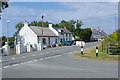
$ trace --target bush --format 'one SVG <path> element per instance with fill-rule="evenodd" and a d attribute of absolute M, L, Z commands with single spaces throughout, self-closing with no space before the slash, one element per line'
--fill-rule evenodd
<path fill-rule="evenodd" d="M 60 42 L 58 46 L 61 46 Z"/>
<path fill-rule="evenodd" d="M 64 43 L 61 45 L 64 46 Z"/>
<path fill-rule="evenodd" d="M 55 43 L 54 45 L 53 43 L 52 47 L 56 47 Z"/>
<path fill-rule="evenodd" d="M 83 40 L 80 38 L 75 38 L 76 42 L 77 41 Z"/>

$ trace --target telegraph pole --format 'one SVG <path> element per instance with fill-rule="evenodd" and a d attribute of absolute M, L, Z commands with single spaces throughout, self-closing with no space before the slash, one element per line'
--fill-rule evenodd
<path fill-rule="evenodd" d="M 43 21 L 44 15 L 42 15 L 42 37 L 43 35 Z"/>
<path fill-rule="evenodd" d="M 116 13 L 115 15 L 115 33 L 116 31 Z"/>

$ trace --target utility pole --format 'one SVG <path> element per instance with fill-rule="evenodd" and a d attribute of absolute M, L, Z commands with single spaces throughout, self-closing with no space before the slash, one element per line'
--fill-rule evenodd
<path fill-rule="evenodd" d="M 43 35 L 43 21 L 44 15 L 42 15 L 42 37 Z"/>
<path fill-rule="evenodd" d="M 115 14 L 115 33 L 116 31 L 116 12 Z"/>
<path fill-rule="evenodd" d="M 9 41 L 9 35 L 8 37 L 9 33 L 8 28 L 8 23 L 10 23 L 10 21 L 7 21 L 7 45 Z"/>

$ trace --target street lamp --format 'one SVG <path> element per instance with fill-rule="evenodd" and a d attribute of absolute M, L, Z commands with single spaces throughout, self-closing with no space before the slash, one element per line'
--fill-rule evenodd
<path fill-rule="evenodd" d="M 7 45 L 9 41 L 8 38 L 8 33 L 9 35 L 8 28 L 8 23 L 10 23 L 9 19 L 7 22 Z"/>

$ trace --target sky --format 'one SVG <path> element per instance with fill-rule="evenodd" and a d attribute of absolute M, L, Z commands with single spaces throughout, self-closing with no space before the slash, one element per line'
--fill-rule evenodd
<path fill-rule="evenodd" d="M 7 9 L 3 10 L 2 15 L 2 35 L 0 35 L 1 36 L 6 36 L 7 32 L 6 33 L 7 29 L 6 30 L 7 25 L 6 21 L 9 20 L 10 20 L 10 23 L 8 24 L 9 30 L 9 36 L 14 36 L 12 35 L 16 32 L 15 25 L 20 22 L 24 22 L 26 20 L 30 23 L 32 21 L 37 20 L 35 21 L 40 21 L 41 19 L 41 14 L 45 14 L 44 21 L 46 21 L 54 23 L 58 23 L 62 20 L 64 20 L 68 21 L 72 19 L 77 20 L 77 19 L 83 21 L 84 25 L 83 24 L 82 28 L 88 28 L 88 27 L 92 29 L 98 29 L 98 25 L 99 26 L 101 30 L 102 28 L 107 34 L 111 34 L 115 29 L 115 12 L 117 16 L 118 14 L 118 3 L 116 2 L 9 2 L 9 7 Z"/>

